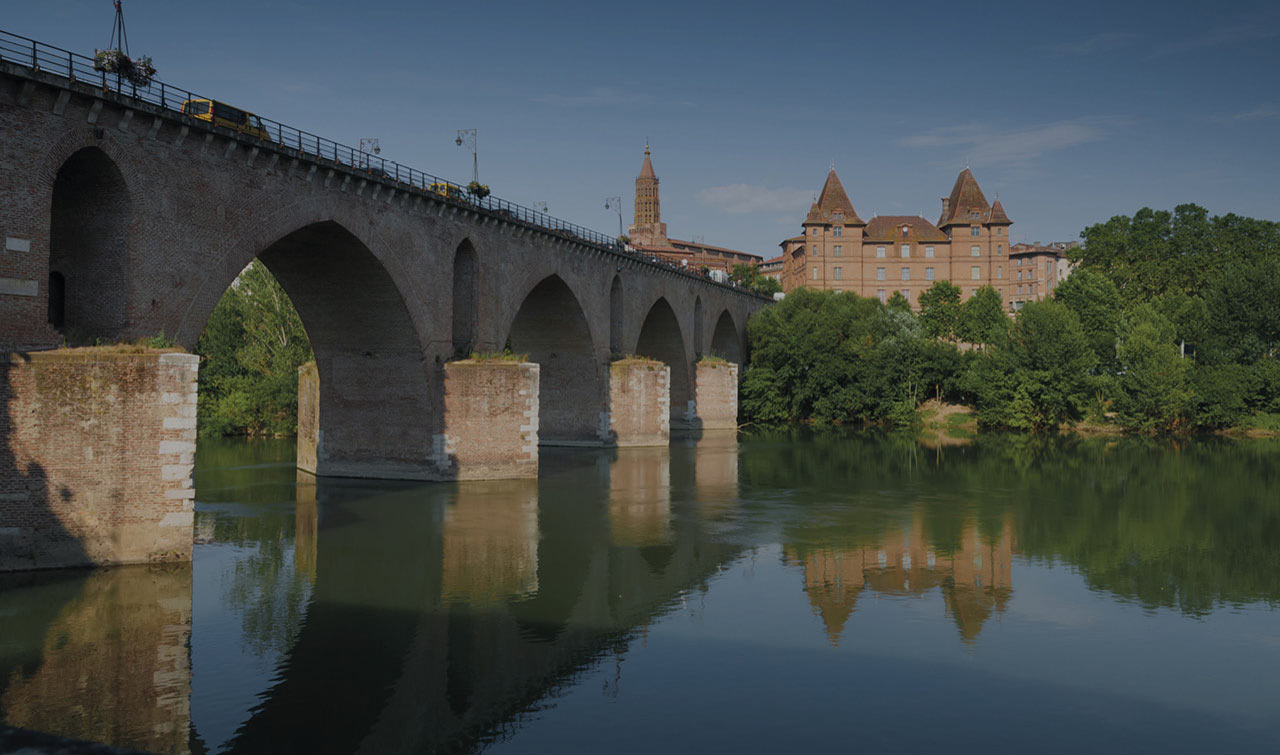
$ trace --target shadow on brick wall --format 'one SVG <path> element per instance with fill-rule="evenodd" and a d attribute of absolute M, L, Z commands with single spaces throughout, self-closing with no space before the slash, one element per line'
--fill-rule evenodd
<path fill-rule="evenodd" d="M 16 360 L 26 360 L 25 354 L 15 354 L 0 362 L 0 572 L 70 565 L 89 565 L 90 560 L 84 548 L 74 534 L 67 530 L 54 508 L 55 496 L 65 504 L 72 498 L 72 491 L 64 487 L 52 491 L 45 469 L 39 462 L 27 458 L 16 446 L 15 428 L 28 418 L 13 416 L 14 390 L 12 378 Z"/>

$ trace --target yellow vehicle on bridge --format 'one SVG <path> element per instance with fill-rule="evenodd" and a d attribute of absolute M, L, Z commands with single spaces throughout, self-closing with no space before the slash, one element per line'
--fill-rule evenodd
<path fill-rule="evenodd" d="M 207 99 L 192 99 L 183 101 L 181 112 L 185 115 L 259 139 L 270 140 L 270 135 L 258 116 L 223 103 Z"/>
<path fill-rule="evenodd" d="M 464 199 L 464 191 L 462 187 L 446 182 L 437 182 L 430 185 L 427 190 L 440 195 L 459 200 Z"/>

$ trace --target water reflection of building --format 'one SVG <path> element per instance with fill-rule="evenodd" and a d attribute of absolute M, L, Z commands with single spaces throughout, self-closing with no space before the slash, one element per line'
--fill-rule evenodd
<path fill-rule="evenodd" d="M 812 609 L 822 619 L 829 642 L 838 644 L 864 590 L 887 595 L 921 595 L 938 588 L 942 593 L 947 614 L 954 620 L 965 642 L 974 640 L 993 611 L 1002 615 L 1012 592 L 1011 570 L 1014 541 L 1011 521 L 1004 521 L 998 540 L 986 539 L 973 521 L 961 529 L 958 543 L 949 551 L 937 547 L 928 540 L 921 517 L 917 514 L 907 529 L 885 535 L 878 544 L 845 548 L 786 546 L 784 556 L 788 562 L 802 566 L 806 589 Z"/>
<path fill-rule="evenodd" d="M 730 512 L 737 504 L 739 493 L 739 455 L 737 430 L 706 431 L 695 447 L 695 495 L 699 505 L 699 515 L 705 519 L 712 519 Z"/>
<path fill-rule="evenodd" d="M 6 725 L 150 752 L 184 753 L 189 751 L 190 675 L 187 649 L 191 626 L 192 576 L 190 564 L 161 567 L 121 567 L 95 572 L 84 579 L 80 594 L 68 601 L 45 631 L 39 666 L 28 676 L 16 668 L 3 686 L 0 704 Z"/>
<path fill-rule="evenodd" d="M 538 587 L 538 493 L 536 480 L 509 480 L 505 481 L 459 483 L 454 500 L 445 508 L 443 527 L 442 592 L 445 602 L 464 602 L 472 606 L 487 605 L 507 598 L 534 593 Z"/>
<path fill-rule="evenodd" d="M 301 469 L 297 470 L 295 520 L 295 571 L 314 585 L 316 576 L 319 518 L 318 510 L 316 477 L 310 473 Z"/>

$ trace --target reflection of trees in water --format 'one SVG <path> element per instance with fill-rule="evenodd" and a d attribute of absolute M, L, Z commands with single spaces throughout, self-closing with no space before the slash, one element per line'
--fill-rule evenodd
<path fill-rule="evenodd" d="M 296 638 L 304 618 L 311 591 L 311 582 L 307 575 L 296 568 L 292 531 L 265 534 L 256 544 L 237 558 L 230 574 L 223 577 L 223 605 L 240 616 L 244 646 L 258 656 L 287 653 Z"/>
<path fill-rule="evenodd" d="M 1280 602 L 1280 495 L 1280 443 L 1269 441 L 1226 441 L 1209 438 L 1178 442 L 1125 438 L 983 436 L 970 447 L 923 451 L 909 436 L 828 432 L 814 434 L 785 430 L 761 434 L 744 446 L 742 466 L 749 489 L 772 495 L 784 490 L 785 499 L 777 504 L 789 543 L 837 546 L 871 545 L 917 516 L 926 541 L 941 553 L 955 553 L 971 520 L 987 543 L 998 542 L 1005 517 L 1011 518 L 1019 552 L 1026 557 L 1067 562 L 1081 571 L 1090 586 L 1154 607 L 1169 607 L 1197 615 L 1223 604 Z"/>

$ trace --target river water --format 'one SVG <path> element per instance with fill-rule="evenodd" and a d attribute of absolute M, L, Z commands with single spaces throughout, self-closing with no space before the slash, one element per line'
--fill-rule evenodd
<path fill-rule="evenodd" d="M 544 451 L 539 481 L 449 484 L 319 480 L 294 472 L 292 442 L 203 441 L 197 456 L 196 547 L 192 565 L 6 575 L 0 581 L 0 719 L 12 726 L 156 752 L 318 753 L 383 752 L 913 752 L 1272 753 L 1280 750 L 1280 442 L 995 438 L 953 447 L 882 435 L 783 432 L 704 438 L 658 449 Z"/>

